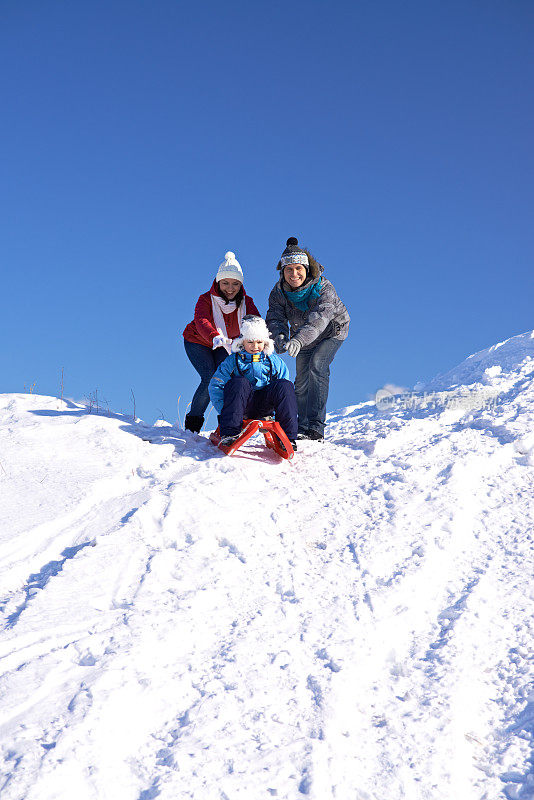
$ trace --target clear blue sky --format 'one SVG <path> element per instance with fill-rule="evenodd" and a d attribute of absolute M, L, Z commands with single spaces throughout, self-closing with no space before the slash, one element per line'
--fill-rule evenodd
<path fill-rule="evenodd" d="M 347 2 L 208 2 L 192 4 L 168 0 L 4 0 L 0 5 L 0 147 L 1 391 L 22 391 L 35 383 L 38 393 L 59 394 L 62 367 L 66 395 L 79 399 L 97 389 L 114 410 L 131 411 L 131 388 L 137 397 L 137 413 L 150 422 L 162 414 L 174 422 L 179 394 L 182 415 L 198 380 L 184 353 L 181 334 L 200 294 L 208 289 L 226 249 L 234 250 L 245 271 L 245 285 L 263 313 L 276 276 L 275 266 L 288 236 L 294 235 L 320 259 L 352 316 L 351 332 L 332 366 L 330 410 L 364 400 L 387 381 L 408 387 L 454 365 L 472 352 L 533 327 L 534 207 L 534 5 L 531 0 L 351 0 Z"/>

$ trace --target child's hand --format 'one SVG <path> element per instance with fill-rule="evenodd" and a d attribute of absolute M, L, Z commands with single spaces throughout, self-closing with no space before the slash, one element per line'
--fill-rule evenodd
<path fill-rule="evenodd" d="M 286 349 L 288 354 L 292 357 L 296 357 L 301 349 L 301 342 L 297 339 L 291 339 L 289 343 L 287 344 Z"/>

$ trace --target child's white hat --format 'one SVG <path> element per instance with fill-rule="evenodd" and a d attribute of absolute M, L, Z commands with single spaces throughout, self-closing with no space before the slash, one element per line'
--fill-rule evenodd
<path fill-rule="evenodd" d="M 226 252 L 224 261 L 220 264 L 215 280 L 218 282 L 223 279 L 230 279 L 237 280 L 243 283 L 243 271 L 235 255 L 236 254 L 231 251 Z"/>
<path fill-rule="evenodd" d="M 252 315 L 245 315 L 242 320 L 241 325 L 241 336 L 235 339 L 232 344 L 232 351 L 237 352 L 243 349 L 242 345 L 245 339 L 251 341 L 260 340 L 265 342 L 264 352 L 269 355 L 274 351 L 274 344 L 269 331 L 265 322 L 260 316 Z"/>

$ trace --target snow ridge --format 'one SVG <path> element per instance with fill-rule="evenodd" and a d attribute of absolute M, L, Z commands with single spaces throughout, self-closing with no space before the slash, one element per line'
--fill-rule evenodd
<path fill-rule="evenodd" d="M 327 443 L 303 443 L 293 463 L 283 462 L 257 440 L 230 459 L 221 455 L 205 438 L 167 425 L 146 426 L 119 415 L 90 414 L 79 404 L 30 395 L 0 395 L 0 606 L 4 620 L 0 651 L 1 796 L 7 800 L 101 800 L 285 798 L 381 800 L 385 798 L 433 799 L 534 798 L 533 616 L 534 339 L 526 333 L 475 356 L 415 394 L 395 396 L 385 409 L 366 402 L 330 415 Z"/>

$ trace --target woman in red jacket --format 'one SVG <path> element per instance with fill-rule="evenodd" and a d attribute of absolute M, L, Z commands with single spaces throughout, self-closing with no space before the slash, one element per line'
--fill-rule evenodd
<path fill-rule="evenodd" d="M 204 413 L 209 403 L 208 385 L 217 368 L 231 351 L 232 340 L 240 336 L 241 319 L 247 314 L 260 315 L 252 299 L 246 295 L 243 284 L 243 271 L 233 252 L 229 251 L 225 255 L 225 259 L 219 268 L 211 289 L 200 296 L 196 305 L 193 321 L 188 324 L 183 333 L 186 354 L 200 376 L 201 381 L 192 399 L 190 410 L 185 419 L 185 429 L 197 432 L 201 430 L 204 420 Z"/>

